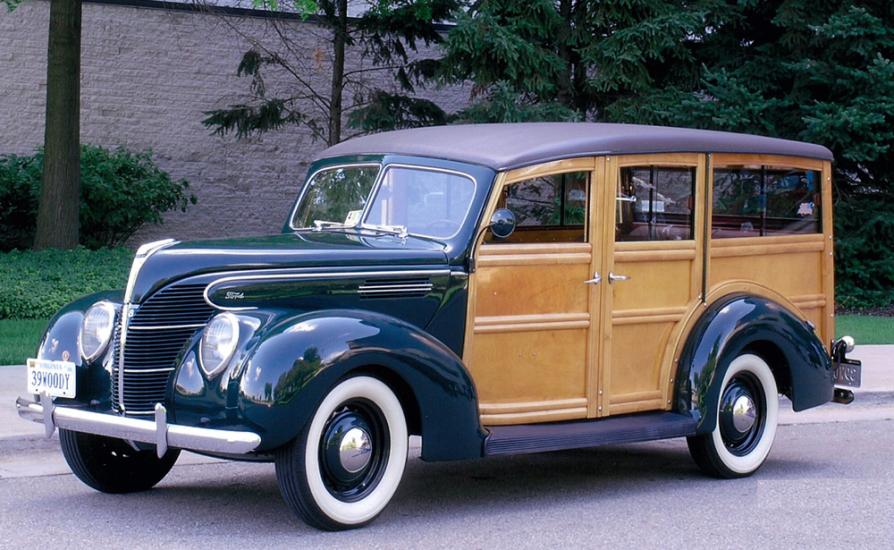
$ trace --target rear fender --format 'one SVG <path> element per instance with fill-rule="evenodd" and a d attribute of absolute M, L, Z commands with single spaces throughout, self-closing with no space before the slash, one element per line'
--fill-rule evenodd
<path fill-rule="evenodd" d="M 823 404 L 831 400 L 834 389 L 831 359 L 809 324 L 779 304 L 767 298 L 738 294 L 722 298 L 711 304 L 698 320 L 690 333 L 679 361 L 679 368 L 676 378 L 674 409 L 678 412 L 690 414 L 698 420 L 697 432 L 704 433 L 712 431 L 716 424 L 716 411 L 720 396 L 720 385 L 730 363 L 740 354 L 747 351 L 762 355 L 774 371 L 779 389 L 791 399 L 795 412 Z"/>

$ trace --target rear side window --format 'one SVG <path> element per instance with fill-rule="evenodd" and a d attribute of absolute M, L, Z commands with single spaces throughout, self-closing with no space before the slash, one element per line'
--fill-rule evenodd
<path fill-rule="evenodd" d="M 587 205 L 589 185 L 589 172 L 571 172 L 528 179 L 511 184 L 504 188 L 497 208 L 507 208 L 515 214 L 517 224 L 516 231 L 507 239 L 498 239 L 488 232 L 486 239 L 487 243 L 563 243 L 586 242 Z"/>
<path fill-rule="evenodd" d="M 771 167 L 731 167 L 714 170 L 712 229 L 712 238 L 726 238 L 821 233 L 820 200 L 820 171 Z"/>
<path fill-rule="evenodd" d="M 629 241 L 693 240 L 693 199 L 695 187 L 695 168 L 687 168 L 652 166 L 622 168 L 617 200 L 616 225 L 616 242 Z"/>

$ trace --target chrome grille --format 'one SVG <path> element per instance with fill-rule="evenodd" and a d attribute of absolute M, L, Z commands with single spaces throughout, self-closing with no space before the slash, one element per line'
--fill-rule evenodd
<path fill-rule="evenodd" d="M 151 296 L 142 305 L 132 306 L 133 313 L 128 322 L 119 321 L 116 325 L 115 352 L 116 361 L 112 373 L 113 406 L 132 415 L 153 414 L 155 404 L 164 401 L 176 364 L 177 357 L 184 346 L 216 311 L 203 300 L 204 284 L 183 284 L 165 288 Z M 123 354 L 121 354 L 121 330 L 126 325 Z M 119 374 L 123 359 L 123 377 Z M 123 379 L 123 388 L 117 383 Z"/>
<path fill-rule="evenodd" d="M 113 337 L 111 380 L 111 397 L 112 407 L 117 410 L 120 410 L 119 389 L 119 368 L 120 346 L 122 326 L 122 316 L 120 310 L 116 315 Z"/>

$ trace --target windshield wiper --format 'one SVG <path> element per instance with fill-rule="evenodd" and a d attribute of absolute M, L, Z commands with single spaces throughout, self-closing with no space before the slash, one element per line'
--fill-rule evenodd
<path fill-rule="evenodd" d="M 322 220 L 313 220 L 313 231 L 321 231 L 324 229 L 328 228 L 343 229 L 352 227 L 339 222 L 328 221 Z"/>
<path fill-rule="evenodd" d="M 321 231 L 325 229 L 348 230 L 365 230 L 397 236 L 402 239 L 407 238 L 409 234 L 408 230 L 405 226 L 397 225 L 389 225 L 369 224 L 365 223 L 361 224 L 350 225 L 338 222 L 322 220 L 314 220 L 313 231 Z"/>
<path fill-rule="evenodd" d="M 402 239 L 406 239 L 409 234 L 406 226 L 398 225 L 384 225 L 363 223 L 356 226 L 359 229 L 364 229 L 397 236 Z"/>

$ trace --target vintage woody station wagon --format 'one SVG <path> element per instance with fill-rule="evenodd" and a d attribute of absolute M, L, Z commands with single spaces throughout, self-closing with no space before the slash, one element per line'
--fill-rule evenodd
<path fill-rule="evenodd" d="M 799 411 L 834 400 L 848 404 L 854 394 L 838 386 L 859 386 L 860 364 L 845 358 L 853 340 L 834 341 L 831 153 L 821 146 L 746 135 L 646 126 L 559 123 L 438 127 L 392 132 L 351 140 L 324 151 L 314 163 L 280 235 L 183 243 L 165 239 L 139 249 L 125 289 L 88 296 L 66 307 L 53 319 L 28 370 L 30 399 L 18 399 L 19 414 L 60 430 L 61 448 L 74 473 L 89 486 L 108 493 L 149 489 L 167 474 L 182 449 L 236 459 L 273 461 L 284 501 L 309 524 L 328 530 L 365 525 L 385 508 L 402 478 L 410 434 L 421 434 L 423 460 L 453 460 L 686 436 L 696 464 L 719 478 L 750 475 L 762 465 L 775 438 L 780 393 Z"/>

